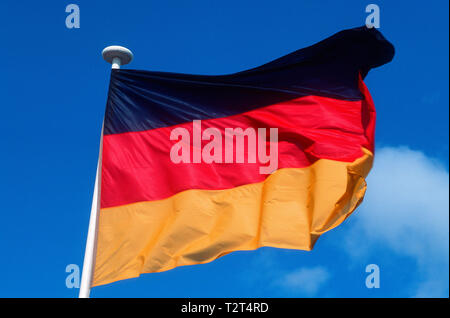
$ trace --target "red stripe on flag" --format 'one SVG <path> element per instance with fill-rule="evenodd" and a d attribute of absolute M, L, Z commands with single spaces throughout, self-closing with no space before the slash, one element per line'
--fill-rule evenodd
<path fill-rule="evenodd" d="M 138 202 L 164 199 L 184 190 L 193 189 L 219 190 L 262 181 L 268 176 L 259 172 L 261 164 L 253 163 L 228 163 L 172 163 L 170 156 L 170 148 L 178 141 L 170 140 L 171 131 L 178 127 L 186 128 L 192 136 L 192 122 L 180 125 L 139 132 L 134 132 L 104 136 L 103 145 L 101 208 L 105 208 Z M 278 128 L 278 168 L 300 168 L 308 166 L 319 159 L 328 159 L 347 162 L 351 162 L 363 155 L 361 146 L 373 151 L 374 108 L 370 97 L 360 101 L 347 101 L 315 96 L 307 96 L 258 109 L 230 117 L 205 120 L 201 121 L 202 131 L 207 128 L 218 128 L 224 137 L 224 128 Z M 209 142 L 203 140 L 202 147 Z M 191 159 L 193 150 L 191 138 Z M 269 138 L 266 145 L 268 152 Z"/>

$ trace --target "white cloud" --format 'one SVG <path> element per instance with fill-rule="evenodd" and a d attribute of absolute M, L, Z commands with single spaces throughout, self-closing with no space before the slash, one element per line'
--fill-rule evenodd
<path fill-rule="evenodd" d="M 279 285 L 292 291 L 301 293 L 308 296 L 312 296 L 316 294 L 321 287 L 329 280 L 330 276 L 329 272 L 323 267 L 318 266 L 316 267 L 304 267 L 284 274 L 278 282 Z"/>
<path fill-rule="evenodd" d="M 368 187 L 365 200 L 353 217 L 354 219 L 351 235 L 347 234 L 348 242 L 346 249 L 354 257 L 358 259 L 368 257 L 372 250 L 382 248 L 388 248 L 398 254 L 412 258 L 417 264 L 417 275 L 411 285 L 413 289 L 408 296 L 429 297 L 448 297 L 449 218 L 449 175 L 447 170 L 442 166 L 422 153 L 403 147 L 398 148 L 386 147 L 376 151 L 374 168 L 367 179 Z"/>

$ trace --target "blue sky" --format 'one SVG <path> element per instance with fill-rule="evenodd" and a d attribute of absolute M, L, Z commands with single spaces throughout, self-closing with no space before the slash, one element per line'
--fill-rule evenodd
<path fill-rule="evenodd" d="M 7 0 L 0 3 L 1 74 L 0 78 L 1 110 L 0 122 L 1 168 L 0 192 L 2 224 L 0 232 L 0 297 L 76 297 L 79 290 L 65 288 L 66 267 L 69 263 L 82 265 L 98 151 L 100 132 L 111 66 L 101 60 L 101 50 L 110 44 L 124 45 L 134 51 L 135 59 L 128 68 L 202 74 L 224 74 L 251 68 L 321 40 L 343 29 L 365 24 L 365 1 L 284 1 L 136 1 L 17 1 Z M 312 252 L 264 248 L 249 252 L 235 252 L 208 264 L 185 267 L 93 288 L 92 297 L 381 297 L 448 296 L 449 130 L 449 66 L 448 1 L 375 1 L 381 12 L 381 31 L 397 48 L 393 62 L 370 72 L 366 80 L 377 107 L 376 155 L 374 168 L 369 177 L 366 200 L 350 218 L 339 227 L 322 236 Z M 81 14 L 81 28 L 67 30 L 65 7 L 71 3 L 79 4 Z M 380 289 L 368 289 L 365 285 L 367 264 L 377 264 L 380 269 Z"/>

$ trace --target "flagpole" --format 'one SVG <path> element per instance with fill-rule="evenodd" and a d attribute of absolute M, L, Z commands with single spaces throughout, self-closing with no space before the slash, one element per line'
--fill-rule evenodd
<path fill-rule="evenodd" d="M 99 158 L 97 164 L 97 168 L 90 216 L 87 240 L 86 245 L 85 254 L 82 273 L 81 282 L 79 294 L 79 298 L 89 298 L 92 279 L 93 270 L 94 270 L 96 245 L 97 237 L 97 227 L 98 217 L 100 206 L 101 173 L 102 144 L 103 136 L 103 126 L 102 131 L 100 145 Z"/>
<path fill-rule="evenodd" d="M 97 239 L 98 218 L 100 209 L 101 177 L 103 134 L 103 124 L 102 126 L 99 155 L 97 166 L 96 176 L 92 203 L 89 224 L 82 274 L 80 289 L 79 294 L 79 298 L 89 298 L 95 264 L 96 247 Z M 102 56 L 107 62 L 112 64 L 111 69 L 120 69 L 120 66 L 127 64 L 133 59 L 133 54 L 129 49 L 119 46 L 108 46 L 102 52 Z"/>

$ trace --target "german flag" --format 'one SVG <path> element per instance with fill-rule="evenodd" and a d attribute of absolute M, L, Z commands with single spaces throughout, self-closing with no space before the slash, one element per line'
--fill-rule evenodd
<path fill-rule="evenodd" d="M 363 80 L 371 68 L 383 65 L 393 58 L 394 48 L 377 30 L 361 27 L 340 32 L 312 46 L 299 50 L 259 67 L 230 75 L 208 76 L 134 70 L 112 70 L 105 116 L 101 168 L 101 207 L 99 218 L 93 286 L 138 276 L 142 273 L 166 271 L 175 267 L 209 262 L 232 251 L 256 249 L 263 246 L 292 249 L 311 250 L 320 235 L 342 223 L 362 201 L 366 188 L 365 179 L 372 165 L 374 149 L 375 107 Z"/>

